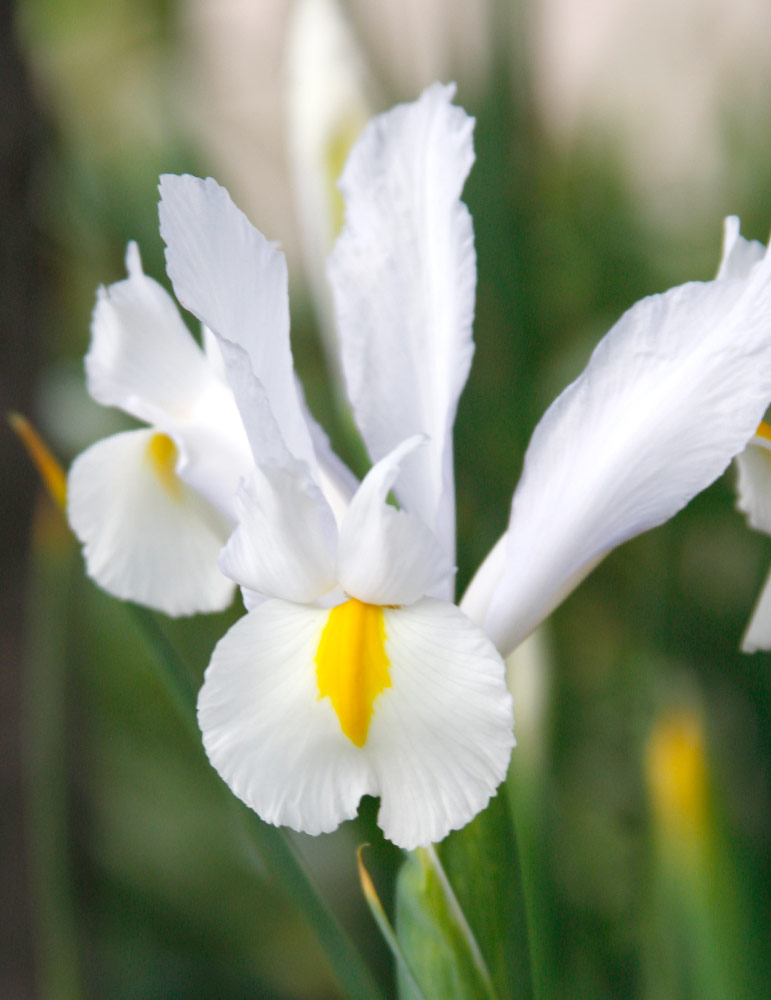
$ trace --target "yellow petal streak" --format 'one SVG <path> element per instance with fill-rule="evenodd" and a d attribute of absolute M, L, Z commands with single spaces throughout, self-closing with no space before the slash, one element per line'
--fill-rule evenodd
<path fill-rule="evenodd" d="M 762 420 L 756 431 L 756 436 L 763 438 L 768 441 L 771 441 L 771 426 L 767 423 Z"/>
<path fill-rule="evenodd" d="M 152 436 L 147 447 L 147 458 L 162 485 L 174 499 L 182 498 L 181 484 L 175 472 L 178 450 L 172 439 L 167 434 L 157 433 Z"/>
<path fill-rule="evenodd" d="M 332 610 L 322 633 L 316 657 L 317 680 L 320 698 L 329 697 L 343 732 L 358 747 L 365 745 L 375 699 L 385 688 L 390 687 L 389 664 L 385 650 L 385 627 L 382 607 L 350 599 Z"/>

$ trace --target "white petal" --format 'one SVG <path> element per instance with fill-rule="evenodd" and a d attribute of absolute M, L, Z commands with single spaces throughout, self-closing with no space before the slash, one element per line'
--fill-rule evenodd
<path fill-rule="evenodd" d="M 257 464 L 290 464 L 292 458 L 270 403 L 266 389 L 255 375 L 246 348 L 221 338 L 219 344 L 228 376 L 228 382 L 233 392 L 254 459 Z"/>
<path fill-rule="evenodd" d="M 332 301 L 326 275 L 326 259 L 343 223 L 343 200 L 337 186 L 337 181 L 351 147 L 372 115 L 364 91 L 365 69 L 361 55 L 337 0 L 300 0 L 292 5 L 287 28 L 287 129 L 288 147 L 306 276 L 312 292 L 329 366 L 343 395 L 342 375 Z"/>
<path fill-rule="evenodd" d="M 223 339 L 218 344 L 227 370 L 229 383 L 232 388 L 246 431 L 254 460 L 259 465 L 275 465 L 288 467 L 295 462 L 288 450 L 264 387 L 255 376 L 245 348 Z M 298 397 L 304 421 L 311 436 L 315 457 L 313 473 L 336 518 L 340 520 L 357 485 L 357 481 L 344 464 L 334 453 L 326 435 L 308 411 L 298 384 Z"/>
<path fill-rule="evenodd" d="M 263 237 L 232 202 L 227 192 L 210 178 L 204 181 L 190 176 L 165 175 L 161 178 L 160 231 L 167 244 L 167 268 L 179 301 L 220 337 L 242 347 L 248 354 L 253 372 L 263 387 L 285 443 L 294 457 L 313 463 L 313 450 L 296 393 L 289 340 L 289 319 L 286 264 L 283 254 Z"/>
<path fill-rule="evenodd" d="M 171 485 L 161 480 L 147 450 L 156 432 L 147 429 L 122 433 L 94 444 L 74 461 L 68 480 L 68 515 L 72 528 L 83 544 L 88 574 L 112 595 L 144 604 L 175 616 L 220 610 L 231 602 L 234 586 L 217 568 L 217 557 L 230 529 L 226 521 L 188 486 L 176 478 Z"/>
<path fill-rule="evenodd" d="M 757 601 L 749 623 L 742 639 L 741 646 L 742 652 L 751 653 L 761 650 L 771 650 L 771 574 L 769 574 L 764 584 L 760 595 Z"/>
<path fill-rule="evenodd" d="M 143 273 L 137 245 L 130 242 L 126 257 L 128 278 L 99 290 L 91 325 L 92 342 L 85 360 L 89 392 L 100 404 L 119 407 L 140 419 L 154 422 L 158 410 L 176 420 L 185 419 L 212 378 L 203 354 L 184 324 L 172 299 L 160 285 Z"/>
<path fill-rule="evenodd" d="M 737 477 L 737 509 L 746 515 L 749 525 L 754 529 L 771 535 L 771 440 L 757 433 L 749 442 L 745 450 L 736 457 Z"/>
<path fill-rule="evenodd" d="M 454 569 L 435 537 L 419 517 L 388 505 L 385 500 L 406 458 L 426 442 L 421 437 L 413 437 L 396 448 L 370 470 L 356 493 L 342 522 L 338 547 L 338 572 L 340 583 L 346 592 L 364 602 L 374 604 L 411 604 L 426 595 L 450 589 L 445 583 L 453 577 Z"/>
<path fill-rule="evenodd" d="M 427 89 L 417 103 L 399 106 L 371 122 L 354 148 L 340 182 L 346 201 L 346 225 L 330 260 L 329 273 L 334 295 L 347 386 L 357 422 L 374 462 L 380 460 L 402 441 L 417 433 L 429 437 L 428 450 L 406 458 L 396 495 L 404 507 L 420 516 L 436 535 L 454 563 L 454 496 L 451 433 L 459 396 L 467 377 L 473 351 L 471 335 L 476 277 L 472 224 L 467 209 L 458 199 L 473 159 L 471 118 L 450 103 L 455 89 L 437 84 Z"/>
<path fill-rule="evenodd" d="M 717 275 L 717 279 L 746 277 L 754 265 L 762 259 L 766 249 L 760 242 L 747 240 L 740 236 L 740 219 L 735 216 L 728 216 L 724 222 L 724 234 L 721 261 Z"/>
<path fill-rule="evenodd" d="M 371 790 L 367 759 L 343 733 L 329 699 L 320 699 L 314 659 L 329 611 L 270 599 L 249 613 L 232 627 L 215 648 L 198 700 L 198 717 L 206 752 L 212 764 L 237 796 L 258 813 L 264 821 L 312 834 L 333 831 L 343 820 L 355 817 L 361 796 Z"/>
<path fill-rule="evenodd" d="M 333 554 L 336 537 L 336 529 L 332 512 L 304 466 L 296 463 L 288 467 L 259 467 L 242 486 L 237 499 L 238 526 L 221 554 L 220 567 L 224 573 L 256 595 L 281 598 L 300 603 L 314 602 L 336 585 Z"/>
<path fill-rule="evenodd" d="M 505 776 L 514 740 L 511 699 L 505 684 L 505 667 L 490 641 L 453 605 L 427 598 L 408 608 L 385 609 L 386 651 L 390 664 L 391 686 L 378 697 L 365 749 L 378 779 L 374 792 L 382 797 L 378 820 L 387 838 L 407 849 L 441 840 L 451 830 L 461 828 L 483 809 Z"/>
<path fill-rule="evenodd" d="M 377 697 L 366 743 L 359 748 L 344 735 L 328 697 L 320 700 L 314 659 L 329 612 L 273 600 L 264 603 L 238 622 L 216 646 L 199 698 L 199 722 L 210 761 L 234 792 L 266 821 L 314 834 L 329 831 L 355 814 L 362 794 L 381 794 L 380 822 L 387 837 L 406 849 L 438 840 L 470 820 L 487 802 L 504 776 L 513 742 L 511 700 L 504 682 L 504 665 L 489 641 L 452 605 L 427 599 L 408 609 L 384 610 L 391 685 Z"/>
<path fill-rule="evenodd" d="M 746 278 L 683 285 L 662 295 L 644 299 L 626 313 L 596 349 L 584 373 L 552 405 L 535 431 L 526 456 L 523 476 L 513 498 L 504 569 L 496 583 L 483 565 L 484 589 L 472 582 L 473 613 L 506 656 L 612 547 L 670 518 L 723 472 L 755 430 L 771 397 L 771 258 L 768 254 Z"/>
<path fill-rule="evenodd" d="M 752 438 L 743 452 L 736 457 L 737 475 L 737 508 L 746 515 L 749 525 L 756 530 L 771 534 L 771 441 L 760 432 Z M 741 644 L 742 650 L 747 653 L 771 649 L 771 576 L 769 576 L 757 601 Z M 761 425 L 761 430 L 765 430 L 765 425 Z"/>

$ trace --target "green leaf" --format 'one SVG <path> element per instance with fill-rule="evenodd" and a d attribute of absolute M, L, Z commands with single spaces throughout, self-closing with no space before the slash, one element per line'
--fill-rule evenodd
<path fill-rule="evenodd" d="M 413 971 L 425 1000 L 496 1000 L 497 996 L 488 970 L 473 934 L 466 920 L 433 848 L 419 848 L 410 854 L 400 872 L 397 883 L 396 910 L 397 935 L 405 961 Z M 419 1000 L 420 996 L 400 968 L 398 972 L 399 995 L 402 1000 Z"/>
<path fill-rule="evenodd" d="M 364 865 L 362 856 L 363 846 L 357 850 L 357 857 L 359 876 L 364 896 L 375 921 L 381 933 L 392 953 L 397 963 L 398 972 L 414 1000 L 427 1000 L 418 985 L 414 974 L 407 958 L 402 950 L 397 937 L 385 911 L 372 881 Z"/>
<path fill-rule="evenodd" d="M 461 908 L 472 929 L 501 1000 L 529 1000 L 533 996 L 525 903 L 514 828 L 506 794 L 500 794 L 492 800 L 487 809 L 461 830 L 452 832 L 439 847 L 440 856 Z"/>

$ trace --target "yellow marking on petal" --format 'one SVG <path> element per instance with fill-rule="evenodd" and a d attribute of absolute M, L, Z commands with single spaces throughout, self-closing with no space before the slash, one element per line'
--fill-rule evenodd
<path fill-rule="evenodd" d="M 771 442 L 771 425 L 762 420 L 756 431 L 756 436 L 763 438 Z"/>
<path fill-rule="evenodd" d="M 147 447 L 147 457 L 155 473 L 163 486 L 174 499 L 181 500 L 181 483 L 175 472 L 178 455 L 178 450 L 174 442 L 168 435 L 161 433 L 154 433 Z"/>
<path fill-rule="evenodd" d="M 325 146 L 323 159 L 327 190 L 329 213 L 333 236 L 336 237 L 342 230 L 344 218 L 344 202 L 337 183 L 352 147 L 366 122 L 363 117 L 356 115 L 347 115 L 331 132 Z"/>
<path fill-rule="evenodd" d="M 64 509 L 66 505 L 66 475 L 60 464 L 38 433 L 26 418 L 15 412 L 10 412 L 8 416 L 8 422 L 24 446 L 50 495 L 58 506 Z"/>
<path fill-rule="evenodd" d="M 385 629 L 383 609 L 379 606 L 364 603 L 353 598 L 332 609 L 322 633 L 315 659 L 319 698 L 329 697 L 343 732 L 359 748 L 365 744 L 376 698 L 385 688 L 390 687 L 389 663 L 385 650 Z"/>

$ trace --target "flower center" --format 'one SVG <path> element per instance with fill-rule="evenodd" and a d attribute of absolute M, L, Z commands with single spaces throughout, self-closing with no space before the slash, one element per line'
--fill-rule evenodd
<path fill-rule="evenodd" d="M 322 633 L 315 659 L 319 698 L 329 697 L 343 732 L 358 747 L 365 745 L 375 699 L 385 688 L 390 687 L 389 664 L 384 645 L 385 633 L 383 609 L 378 606 L 364 603 L 352 598 L 332 609 Z"/>
<path fill-rule="evenodd" d="M 147 447 L 147 458 L 162 485 L 171 496 L 178 499 L 181 495 L 180 483 L 175 471 L 178 452 L 176 445 L 168 435 L 161 433 L 154 433 Z"/>

